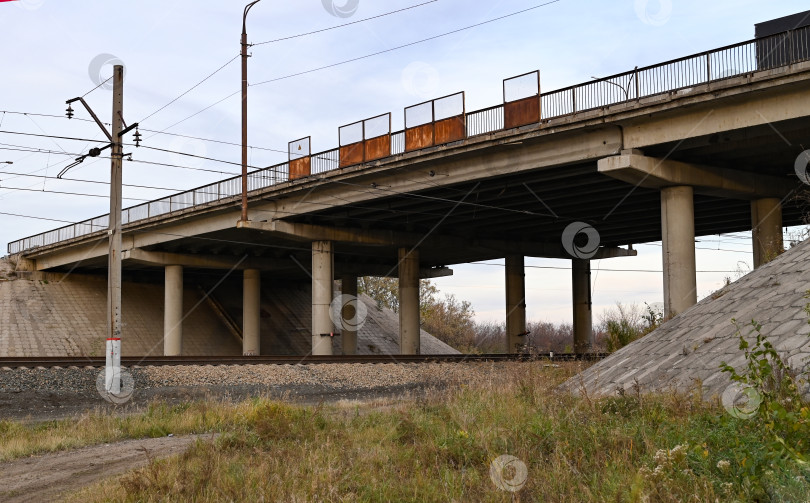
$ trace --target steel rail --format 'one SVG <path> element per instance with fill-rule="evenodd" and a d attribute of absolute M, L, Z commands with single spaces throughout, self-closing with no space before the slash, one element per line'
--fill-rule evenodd
<path fill-rule="evenodd" d="M 571 353 L 544 353 L 540 354 L 462 354 L 440 355 L 362 355 L 308 356 L 278 355 L 254 356 L 121 356 L 121 367 L 216 365 L 300 365 L 327 364 L 400 364 L 433 363 L 495 362 L 566 361 L 596 361 L 607 357 L 606 353 L 575 354 Z M 0 357 L 0 369 L 6 368 L 103 367 L 105 363 L 105 357 L 57 357 Z"/>

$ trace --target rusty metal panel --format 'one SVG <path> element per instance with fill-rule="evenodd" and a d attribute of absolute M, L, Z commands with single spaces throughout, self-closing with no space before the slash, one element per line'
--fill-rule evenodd
<path fill-rule="evenodd" d="M 534 96 L 511 102 L 504 103 L 504 128 L 508 129 L 539 122 L 541 117 L 540 100 L 540 96 Z"/>
<path fill-rule="evenodd" d="M 364 141 L 365 149 L 365 161 L 367 162 L 391 156 L 391 145 L 390 134 L 388 134 Z"/>
<path fill-rule="evenodd" d="M 405 129 L 405 151 L 407 152 L 424 148 L 434 145 L 434 123 L 428 123 L 413 128 Z"/>
<path fill-rule="evenodd" d="M 466 133 L 465 116 L 461 114 L 460 116 L 452 117 L 435 122 L 435 144 L 439 145 L 456 141 L 466 138 Z"/>
<path fill-rule="evenodd" d="M 289 161 L 289 180 L 292 180 L 308 176 L 311 174 L 311 159 L 308 155 L 307 157 L 305 157 Z"/>
<path fill-rule="evenodd" d="M 363 142 L 359 142 L 351 144 L 340 147 L 339 156 L 339 167 L 343 167 L 350 166 L 362 163 L 364 160 Z"/>

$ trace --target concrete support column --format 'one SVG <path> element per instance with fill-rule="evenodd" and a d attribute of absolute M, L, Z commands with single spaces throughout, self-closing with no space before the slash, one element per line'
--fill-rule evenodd
<path fill-rule="evenodd" d="M 419 250 L 410 250 L 406 248 L 399 248 L 399 310 L 400 332 L 400 354 L 420 354 L 420 309 L 419 286 Z"/>
<path fill-rule="evenodd" d="M 343 296 L 350 296 L 356 299 L 354 302 L 348 302 L 348 299 L 344 298 L 343 305 L 343 311 L 341 314 L 343 320 L 357 320 L 356 303 L 361 302 L 357 298 L 358 288 L 357 277 L 352 275 L 344 275 L 341 279 L 341 292 Z M 357 353 L 357 331 L 351 323 L 344 324 L 353 328 L 350 331 L 345 328 L 341 331 L 343 355 L 353 355 Z"/>
<path fill-rule="evenodd" d="M 781 201 L 777 198 L 765 198 L 751 201 L 752 233 L 754 264 L 755 269 L 773 259 L 784 250 L 782 227 L 782 212 Z"/>
<path fill-rule="evenodd" d="M 332 338 L 321 334 L 330 334 L 334 332 L 334 327 L 330 315 L 330 306 L 333 299 L 333 244 L 329 241 L 313 241 L 312 246 L 312 355 L 332 355 Z"/>
<path fill-rule="evenodd" d="M 261 282 L 260 271 L 256 269 L 245 269 L 243 275 L 243 355 L 248 356 L 253 356 L 260 355 L 260 328 L 261 318 L 260 311 L 261 297 L 260 292 Z"/>
<path fill-rule="evenodd" d="M 591 280 L 590 260 L 572 259 L 572 266 L 573 321 L 574 343 L 574 351 L 579 354 L 588 352 L 592 349 L 593 343 Z"/>
<path fill-rule="evenodd" d="M 517 353 L 525 342 L 526 326 L 525 281 L 524 256 L 520 255 L 510 255 L 505 258 L 506 302 L 506 329 L 504 347 L 505 353 Z"/>
<path fill-rule="evenodd" d="M 164 311 L 164 356 L 178 356 L 182 354 L 182 342 L 183 332 L 182 328 L 183 312 L 183 267 L 178 265 L 165 266 L 165 290 Z"/>
<path fill-rule="evenodd" d="M 694 215 L 693 190 L 691 186 L 676 186 L 661 189 L 662 244 L 662 251 L 664 282 L 664 300 L 665 316 L 669 318 L 681 313 L 697 302 Z"/>

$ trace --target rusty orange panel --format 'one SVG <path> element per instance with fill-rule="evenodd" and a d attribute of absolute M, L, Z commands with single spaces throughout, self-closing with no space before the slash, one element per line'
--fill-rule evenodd
<path fill-rule="evenodd" d="M 339 154 L 339 167 L 343 167 L 350 166 L 362 163 L 364 161 L 363 156 L 363 141 L 340 147 Z"/>
<path fill-rule="evenodd" d="M 308 156 L 293 160 L 289 162 L 289 180 L 293 180 L 311 175 L 311 158 Z"/>
<path fill-rule="evenodd" d="M 391 155 L 391 149 L 390 134 L 371 139 L 365 141 L 365 160 L 366 162 L 387 157 Z"/>
<path fill-rule="evenodd" d="M 434 143 L 434 132 L 433 123 L 426 124 L 411 128 L 405 130 L 405 151 L 407 152 L 432 146 Z"/>
<path fill-rule="evenodd" d="M 441 120 L 435 123 L 435 143 L 438 145 L 460 140 L 464 139 L 466 136 L 466 130 L 464 116 L 461 115 Z"/>
<path fill-rule="evenodd" d="M 539 122 L 540 120 L 540 99 L 538 96 L 527 98 L 504 104 L 504 128 L 508 129 Z"/>

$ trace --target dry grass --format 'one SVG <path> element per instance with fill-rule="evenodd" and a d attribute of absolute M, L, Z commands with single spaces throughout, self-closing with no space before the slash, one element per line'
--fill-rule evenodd
<path fill-rule="evenodd" d="M 31 425 L 6 420 L 0 421 L 0 462 L 41 453 L 52 452 L 134 438 L 151 438 L 165 436 L 169 433 L 180 434 L 203 433 L 237 427 L 243 422 L 243 416 L 253 407 L 248 403 L 232 405 L 198 402 L 177 406 L 170 406 L 158 403 L 150 405 L 145 413 L 122 417 L 99 411 L 86 413 L 79 418 L 44 422 Z"/>
<path fill-rule="evenodd" d="M 470 382 L 426 398 L 396 403 L 361 404 L 321 407 L 299 407 L 258 399 L 232 408 L 197 404 L 168 418 L 196 433 L 205 428 L 225 432 L 213 441 L 198 441 L 186 454 L 173 458 L 153 461 L 149 466 L 74 494 L 70 501 L 196 501 L 616 501 L 751 501 L 750 489 L 742 481 L 746 461 L 737 455 L 743 445 L 750 447 L 762 442 L 746 424 L 695 397 L 677 394 L 620 396 L 598 399 L 555 393 L 556 386 L 575 371 L 574 365 L 554 368 L 526 364 L 514 366 L 484 382 Z M 498 489 L 490 478 L 490 462 L 499 455 L 510 454 L 524 462 L 529 473 L 524 487 L 515 494 Z M 768 482 L 773 501 L 804 501 L 810 487 L 790 465 L 775 470 Z M 149 418 L 132 418 L 134 427 L 148 428 Z"/>

